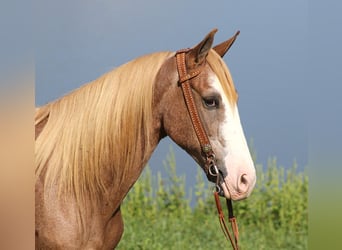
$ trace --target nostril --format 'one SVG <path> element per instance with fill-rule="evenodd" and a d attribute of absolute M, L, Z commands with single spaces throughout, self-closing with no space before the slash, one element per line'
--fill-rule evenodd
<path fill-rule="evenodd" d="M 244 174 L 242 175 L 240 180 L 242 184 L 247 185 L 248 183 L 248 181 L 246 177 L 248 175 Z"/>
<path fill-rule="evenodd" d="M 248 191 L 249 186 L 249 182 L 246 174 L 242 174 L 240 177 L 238 184 L 238 190 L 240 193 L 244 193 Z"/>

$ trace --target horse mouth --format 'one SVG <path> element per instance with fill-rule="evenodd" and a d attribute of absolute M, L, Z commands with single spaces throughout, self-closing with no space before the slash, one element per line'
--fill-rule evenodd
<path fill-rule="evenodd" d="M 218 194 L 218 195 L 227 199 L 233 200 L 238 201 L 236 200 L 241 200 L 247 197 L 241 198 L 239 194 L 236 194 L 236 192 L 231 192 L 227 184 L 223 181 L 221 181 L 217 186 L 216 184 L 215 190 Z"/>

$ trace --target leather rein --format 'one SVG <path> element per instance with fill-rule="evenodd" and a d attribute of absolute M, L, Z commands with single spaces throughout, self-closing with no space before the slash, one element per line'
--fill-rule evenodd
<path fill-rule="evenodd" d="M 192 95 L 191 84 L 191 80 L 197 77 L 201 72 L 203 67 L 199 67 L 188 72 L 186 65 L 186 53 L 191 49 L 184 49 L 176 52 L 176 59 L 177 69 L 179 76 L 179 83 L 181 86 L 183 92 L 184 98 L 192 123 L 201 147 L 202 153 L 205 158 L 205 173 L 210 175 L 216 178 L 216 189 L 214 192 L 214 196 L 219 218 L 221 228 L 225 236 L 231 243 L 234 250 L 239 250 L 238 243 L 239 233 L 236 219 L 233 213 L 232 203 L 230 199 L 226 199 L 226 202 L 228 210 L 228 218 L 232 228 L 233 233 L 231 234 L 228 228 L 224 215 L 219 197 L 219 192 L 221 192 L 221 187 L 219 181 L 222 176 L 223 179 L 222 173 L 218 169 L 216 165 L 216 158 L 206 132 L 203 126 L 200 118 Z"/>

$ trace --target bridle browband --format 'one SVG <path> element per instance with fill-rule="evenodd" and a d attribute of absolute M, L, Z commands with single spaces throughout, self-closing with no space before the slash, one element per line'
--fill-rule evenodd
<path fill-rule="evenodd" d="M 226 199 L 229 216 L 228 216 L 233 232 L 233 238 L 230 233 L 224 216 L 219 198 L 219 192 L 222 190 L 219 182 L 220 178 L 223 178 L 222 173 L 218 169 L 216 165 L 216 158 L 206 132 L 203 126 L 200 118 L 192 95 L 191 84 L 191 80 L 199 75 L 202 71 L 204 64 L 192 70 L 188 71 L 186 64 L 186 53 L 191 49 L 184 49 L 176 52 L 176 61 L 179 78 L 179 83 L 182 89 L 185 102 L 197 137 L 201 148 L 202 153 L 205 159 L 204 170 L 208 176 L 210 175 L 216 178 L 216 189 L 214 192 L 215 201 L 218 212 L 220 224 L 223 232 L 226 238 L 229 239 L 234 250 L 238 250 L 238 238 L 239 234 L 236 219 L 233 213 L 233 207 L 230 199 Z"/>

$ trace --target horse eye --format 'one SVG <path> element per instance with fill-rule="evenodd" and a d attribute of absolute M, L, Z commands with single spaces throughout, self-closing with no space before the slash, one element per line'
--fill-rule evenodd
<path fill-rule="evenodd" d="M 208 108 L 218 108 L 219 106 L 219 100 L 217 98 L 213 97 L 208 97 L 210 98 L 203 98 L 204 105 Z"/>

